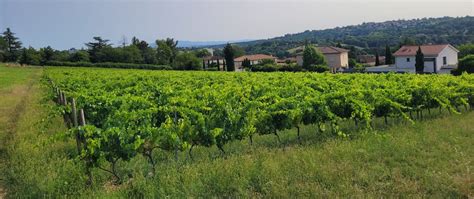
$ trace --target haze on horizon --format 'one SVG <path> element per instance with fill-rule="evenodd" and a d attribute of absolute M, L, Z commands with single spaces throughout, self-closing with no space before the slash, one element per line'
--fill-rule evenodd
<path fill-rule="evenodd" d="M 129 39 L 134 36 L 150 42 L 160 38 L 172 37 L 178 40 L 201 41 L 218 41 L 252 39 L 264 39 L 307 30 L 316 30 L 349 25 L 356 25 L 365 22 L 380 22 L 390 20 L 422 18 L 426 17 L 461 16 L 474 15 L 474 1 L 470 0 L 316 0 L 188 0 L 141 0 L 137 1 L 127 0 L 12 0 L 0 0 L 0 31 L 4 31 L 6 27 L 10 27 L 22 41 L 25 46 L 31 46 L 36 48 L 48 46 L 59 49 L 80 48 L 94 36 L 100 36 L 111 41 L 115 45 L 119 44 L 124 36 Z"/>

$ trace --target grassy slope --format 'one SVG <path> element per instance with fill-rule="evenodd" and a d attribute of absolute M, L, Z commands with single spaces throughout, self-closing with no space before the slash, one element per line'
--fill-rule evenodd
<path fill-rule="evenodd" d="M 197 148 L 194 152 L 194 161 L 186 160 L 183 152 L 177 165 L 173 160 L 173 155 L 162 152 L 154 153 L 160 162 L 155 177 L 145 177 L 146 160 L 139 157 L 128 163 L 120 163 L 121 173 L 125 179 L 125 183 L 119 187 L 109 185 L 107 174 L 95 170 L 95 185 L 91 191 L 84 188 L 84 179 L 81 166 L 68 158 L 68 154 L 74 154 L 74 144 L 69 141 L 51 140 L 52 135 L 64 130 L 60 117 L 49 112 L 42 99 L 45 90 L 39 86 L 38 81 L 41 71 L 32 69 L 7 69 L 0 67 L 0 78 L 6 69 L 15 74 L 30 73 L 24 76 L 20 75 L 14 80 L 23 87 L 28 84 L 25 78 L 34 81 L 24 101 L 24 110 L 20 112 L 15 124 L 13 140 L 9 141 L 8 169 L 0 172 L 5 173 L 9 196 L 14 197 L 38 197 L 46 195 L 61 196 L 67 194 L 77 197 L 146 197 L 169 196 L 173 198 L 189 196 L 202 197 L 219 196 L 266 197 L 296 197 L 341 196 L 378 197 L 385 196 L 420 197 L 424 196 L 453 197 L 474 196 L 473 156 L 474 152 L 474 112 L 421 122 L 414 125 L 396 124 L 390 128 L 373 133 L 362 134 L 352 140 L 332 137 L 328 134 L 316 134 L 312 126 L 302 128 L 302 143 L 298 144 L 294 131 L 281 132 L 284 147 L 277 143 L 274 136 L 259 136 L 252 147 L 245 141 L 231 143 L 225 147 L 227 154 L 226 158 L 217 157 L 219 153 L 216 149 Z M 11 99 L 10 102 L 18 101 L 18 96 L 5 92 L 0 100 Z M 10 117 L 14 110 L 12 105 L 8 105 L 10 112 L 0 112 L 1 118 Z M 0 131 L 0 137 L 7 132 L 13 132 L 9 126 Z M 134 175 L 133 179 L 125 177 L 130 173 Z M 6 101 L 0 101 L 0 105 L 4 105 Z"/>

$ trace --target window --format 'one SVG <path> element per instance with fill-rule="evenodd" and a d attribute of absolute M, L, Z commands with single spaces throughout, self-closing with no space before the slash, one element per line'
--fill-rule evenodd
<path fill-rule="evenodd" d="M 406 61 L 409 62 L 410 62 L 410 58 L 406 58 Z"/>
<path fill-rule="evenodd" d="M 447 57 L 443 57 L 443 65 L 447 65 Z"/>

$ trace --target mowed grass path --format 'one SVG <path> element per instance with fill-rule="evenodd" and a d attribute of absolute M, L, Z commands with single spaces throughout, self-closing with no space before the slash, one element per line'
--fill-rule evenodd
<path fill-rule="evenodd" d="M 5 196 L 4 186 L 6 161 L 8 156 L 7 149 L 9 146 L 9 142 L 16 131 L 19 118 L 24 111 L 24 105 L 28 97 L 32 82 L 36 82 L 42 70 L 30 68 L 13 68 L 0 66 L 0 175 L 0 198 Z"/>
<path fill-rule="evenodd" d="M 112 187 L 110 175 L 95 169 L 95 180 L 92 189 L 84 186 L 86 180 L 80 161 L 73 161 L 75 150 L 73 141 L 53 138 L 59 132 L 65 132 L 60 116 L 52 114 L 47 105 L 51 103 L 43 100 L 46 88 L 40 86 L 41 69 L 27 68 L 7 68 L 0 66 L 0 159 L 0 185 L 8 189 L 7 196 L 14 198 L 66 197 L 79 198 L 184 198 L 188 197 L 207 198 L 217 197 L 270 198 L 331 198 L 336 197 L 349 198 L 400 198 L 465 198 L 474 197 L 474 112 L 466 112 L 460 115 L 433 114 L 432 118 L 425 121 L 417 121 L 414 125 L 392 121 L 390 127 L 360 134 L 351 139 L 335 137 L 328 133 L 317 134 L 313 126 L 302 127 L 301 143 L 297 140 L 295 130 L 289 130 L 281 133 L 283 144 L 279 144 L 274 136 L 259 136 L 254 139 L 254 144 L 250 145 L 247 140 L 230 143 L 224 147 L 227 153 L 224 157 L 220 157 L 218 150 L 199 147 L 193 151 L 194 160 L 186 159 L 186 153 L 181 153 L 179 162 L 175 162 L 172 154 L 161 152 L 154 153 L 158 162 L 157 175 L 151 176 L 143 172 L 148 165 L 145 159 L 139 156 L 127 163 L 120 162 L 120 174 L 126 179 L 122 185 Z"/>

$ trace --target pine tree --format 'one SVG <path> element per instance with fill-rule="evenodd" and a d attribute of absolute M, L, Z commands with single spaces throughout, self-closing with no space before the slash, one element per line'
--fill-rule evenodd
<path fill-rule="evenodd" d="M 392 61 L 393 57 L 392 59 L 392 54 L 389 46 L 387 45 L 386 44 L 385 57 L 385 64 L 390 65 L 394 63 Z"/>
<path fill-rule="evenodd" d="M 7 28 L 5 32 L 3 32 L 3 38 L 6 43 L 7 47 L 6 45 L 5 61 L 10 62 L 16 62 L 18 58 L 22 43 L 18 40 L 18 38 L 14 36 L 16 34 L 12 32 L 11 32 L 10 28 Z"/>
<path fill-rule="evenodd" d="M 225 47 L 224 50 L 224 54 L 225 64 L 227 71 L 235 71 L 234 54 L 234 50 L 231 44 L 228 43 Z"/>
<path fill-rule="evenodd" d="M 415 64 L 416 72 L 418 73 L 422 73 L 424 69 L 424 53 L 423 55 L 420 45 L 419 48 L 416 53 Z M 436 69 L 434 71 L 436 74 Z"/>

